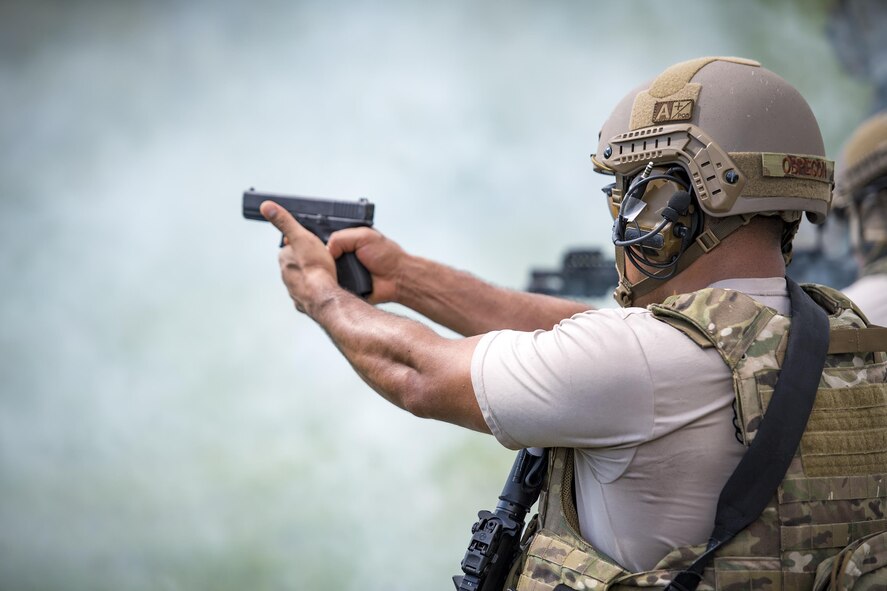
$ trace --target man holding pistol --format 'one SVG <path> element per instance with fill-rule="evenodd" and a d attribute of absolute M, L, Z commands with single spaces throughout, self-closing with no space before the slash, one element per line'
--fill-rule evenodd
<path fill-rule="evenodd" d="M 735 58 L 701 58 L 674 65 L 622 98 L 603 127 L 592 165 L 614 181 L 604 189 L 614 221 L 613 234 L 620 283 L 615 295 L 620 309 L 590 310 L 582 303 L 495 287 L 470 275 L 408 253 L 377 231 L 362 227 L 334 233 L 326 247 L 275 203 L 264 202 L 260 212 L 285 234 L 288 244 L 280 252 L 281 275 L 297 308 L 320 324 L 360 375 L 382 397 L 416 415 L 491 434 L 506 448 L 549 447 L 549 464 L 539 521 L 506 585 L 519 590 L 665 587 L 706 550 L 721 490 L 755 438 L 781 370 L 791 329 L 792 284 L 784 278 L 793 238 L 803 217 L 822 224 L 830 206 L 833 167 L 826 159 L 818 124 L 803 97 L 788 82 L 752 61 Z M 697 583 L 708 589 L 812 589 L 818 565 L 858 538 L 883 530 L 887 498 L 887 358 L 881 345 L 858 345 L 831 346 L 823 371 L 813 366 L 816 401 L 802 443 L 779 489 L 759 518 L 715 552 Z M 856 334 L 866 326 L 854 304 L 833 289 L 811 286 L 805 290 L 828 319 L 828 330 Z M 338 287 L 334 259 L 352 251 L 371 273 L 374 289 L 367 302 Z M 465 337 L 445 339 L 423 324 L 374 308 L 381 302 L 398 302 Z"/>

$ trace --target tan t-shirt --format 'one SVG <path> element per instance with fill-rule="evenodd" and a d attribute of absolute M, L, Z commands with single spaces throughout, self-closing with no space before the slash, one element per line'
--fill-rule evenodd
<path fill-rule="evenodd" d="M 549 331 L 524 332 L 498 331 L 483 336 L 472 358 L 472 379 L 476 396 L 490 430 L 503 445 L 514 450 L 523 447 L 574 447 L 577 507 L 583 537 L 625 567 L 637 571 L 650 569 L 674 546 L 704 543 L 711 533 L 718 494 L 746 449 L 735 438 L 732 404 L 734 396 L 730 371 L 714 348 L 702 349 L 679 331 L 653 317 L 645 308 L 592 310 L 563 321 Z M 784 278 L 722 280 L 712 286 L 737 289 L 786 315 L 790 311 Z"/>
<path fill-rule="evenodd" d="M 862 277 L 841 291 L 861 309 L 871 323 L 881 326 L 887 326 L 887 274 L 875 274 Z"/>

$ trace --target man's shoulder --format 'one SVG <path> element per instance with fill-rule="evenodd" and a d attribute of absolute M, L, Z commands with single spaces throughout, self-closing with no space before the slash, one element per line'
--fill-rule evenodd
<path fill-rule="evenodd" d="M 739 351 L 775 318 L 787 327 L 789 302 L 784 278 L 755 278 L 720 281 L 700 290 L 671 296 L 661 303 L 651 305 L 646 308 L 635 307 L 606 309 L 584 312 L 560 324 L 559 330 L 569 330 L 574 326 L 590 328 L 608 327 L 607 333 L 611 340 L 635 337 L 643 349 L 669 350 L 668 343 L 686 342 L 687 337 L 702 349 L 715 347 L 730 364 L 743 354 L 732 355 L 732 351 Z"/>
<path fill-rule="evenodd" d="M 593 309 L 579 313 L 561 322 L 556 328 L 564 326 L 574 322 L 579 324 L 590 323 L 610 325 L 617 327 L 621 327 L 625 330 L 630 330 L 633 325 L 641 324 L 662 325 L 656 319 L 651 309 L 640 307 L 614 307 Z"/>
<path fill-rule="evenodd" d="M 650 309 L 655 318 L 683 333 L 702 348 L 715 347 L 731 367 L 741 359 L 749 345 L 764 328 L 770 326 L 773 320 L 780 316 L 778 311 L 750 294 L 726 287 L 712 286 L 694 292 L 672 296 L 660 304 L 651 305 Z M 783 316 L 783 324 L 787 325 L 788 319 Z"/>
<path fill-rule="evenodd" d="M 689 320 L 708 332 L 716 327 L 724 328 L 746 323 L 767 309 L 772 316 L 778 312 L 753 295 L 733 288 L 717 286 L 711 286 L 692 292 L 674 295 L 658 304 L 652 304 L 647 308 L 655 318 L 667 322 L 675 318 Z"/>
<path fill-rule="evenodd" d="M 551 332 L 552 340 L 560 346 L 567 341 L 581 343 L 587 347 L 603 348 L 614 351 L 625 351 L 630 343 L 635 343 L 639 352 L 654 348 L 658 350 L 667 349 L 670 343 L 686 340 L 682 333 L 669 324 L 660 320 L 650 308 L 627 307 L 625 308 L 603 308 L 582 312 L 560 322 Z"/>
<path fill-rule="evenodd" d="M 586 311 L 562 322 L 555 328 L 563 329 L 573 325 L 609 325 L 612 330 L 636 333 L 669 335 L 681 332 L 703 346 L 711 346 L 709 337 L 697 338 L 695 333 L 711 333 L 717 327 L 718 331 L 731 327 L 743 327 L 767 309 L 770 316 L 777 314 L 754 297 L 741 291 L 725 287 L 711 286 L 697 291 L 673 295 L 661 303 L 645 307 L 609 308 Z"/>

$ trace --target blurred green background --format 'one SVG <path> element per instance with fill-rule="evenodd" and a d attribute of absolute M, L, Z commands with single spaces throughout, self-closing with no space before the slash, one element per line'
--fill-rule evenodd
<path fill-rule="evenodd" d="M 820 119 L 831 157 L 869 108 L 873 89 L 843 71 L 825 33 L 828 2 L 676 2 L 389 1 L 30 1 L 0 4 L 0 590 L 36 590 L 451 589 L 478 509 L 493 507 L 513 456 L 491 438 L 412 417 L 382 401 L 356 377 L 321 330 L 295 312 L 279 279 L 276 234 L 270 226 L 241 219 L 240 195 L 247 188 L 349 199 L 366 196 L 375 201 L 377 227 L 408 249 L 513 288 L 524 289 L 530 267 L 556 266 L 565 247 L 584 244 L 609 250 L 609 218 L 588 159 L 601 124 L 621 95 L 674 62 L 704 55 L 738 55 L 758 59 L 801 89 Z"/>

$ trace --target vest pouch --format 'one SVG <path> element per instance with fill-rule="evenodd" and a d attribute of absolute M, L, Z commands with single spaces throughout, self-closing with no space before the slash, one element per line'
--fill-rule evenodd
<path fill-rule="evenodd" d="M 836 555 L 824 561 L 818 567 L 812 591 L 873 591 L 887 589 L 887 530 L 857 540 L 844 548 Z"/>
<path fill-rule="evenodd" d="M 612 581 L 629 573 L 621 567 L 591 548 L 583 549 L 577 548 L 575 544 L 549 530 L 541 529 L 533 538 L 527 551 L 526 558 L 517 583 L 516 591 L 549 591 L 569 589 L 584 590 L 600 590 L 607 589 Z"/>
<path fill-rule="evenodd" d="M 540 522 L 540 515 L 535 513 L 525 528 L 520 543 L 520 553 L 514 562 L 505 580 L 503 591 L 515 591 L 521 571 L 526 561 L 530 543 L 532 539 L 538 531 Z"/>

